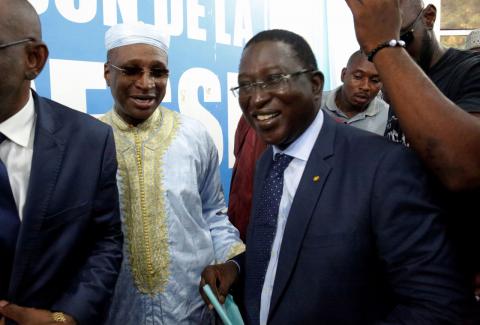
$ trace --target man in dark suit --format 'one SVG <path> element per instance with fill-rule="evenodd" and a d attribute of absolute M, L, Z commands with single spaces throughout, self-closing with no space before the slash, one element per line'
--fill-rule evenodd
<path fill-rule="evenodd" d="M 0 5 L 0 69 L 2 76 L 0 83 L 0 275 L 0 324 L 50 324 L 54 323 L 75 324 L 99 324 L 104 316 L 116 281 L 122 257 L 122 238 L 118 207 L 118 193 L 116 185 L 116 164 L 113 134 L 109 127 L 94 118 L 39 96 L 29 88 L 31 81 L 41 72 L 48 55 L 48 49 L 41 40 L 40 21 L 33 7 L 25 0 L 1 0 Z"/>
<path fill-rule="evenodd" d="M 283 30 L 271 30 L 259 33 L 245 45 L 239 68 L 238 87 L 234 88 L 245 116 L 263 140 L 271 145 L 259 160 L 255 174 L 252 218 L 248 228 L 246 253 L 234 261 L 207 267 L 202 274 L 201 286 L 207 282 L 222 302 L 238 276 L 243 280 L 245 317 L 249 324 L 459 324 L 465 297 L 464 279 L 458 273 L 441 220 L 441 213 L 429 188 L 428 177 L 415 155 L 402 146 L 390 143 L 385 138 L 337 123 L 319 110 L 324 77 L 318 70 L 311 48 L 299 35 Z"/>
<path fill-rule="evenodd" d="M 397 0 L 393 1 L 375 0 L 364 1 L 345 0 L 353 14 L 357 39 L 364 53 L 368 54 L 380 75 L 391 106 L 385 134 L 391 140 L 408 144 L 438 181 L 437 190 L 443 192 L 443 202 L 448 212 L 447 231 L 451 237 L 460 260 L 462 269 L 470 278 L 470 293 L 473 324 L 480 324 L 480 242 L 478 238 L 480 227 L 480 214 L 478 206 L 480 189 L 480 53 L 444 47 L 434 32 L 438 9 L 432 3 L 425 6 L 423 0 Z"/>

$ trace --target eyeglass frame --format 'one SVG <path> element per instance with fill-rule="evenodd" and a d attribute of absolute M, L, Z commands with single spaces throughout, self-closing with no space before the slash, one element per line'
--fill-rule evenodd
<path fill-rule="evenodd" d="M 415 29 L 414 28 L 415 25 L 421 17 L 423 12 L 423 9 L 420 10 L 420 11 L 412 23 L 411 23 L 405 28 L 405 32 L 404 32 L 400 35 L 399 39 L 405 42 L 405 46 L 407 46 L 414 40 L 414 36 L 413 33 Z"/>
<path fill-rule="evenodd" d="M 312 69 L 303 69 L 292 73 L 284 74 L 273 74 L 266 77 L 278 76 L 278 79 L 267 81 L 265 80 L 250 82 L 247 84 L 234 87 L 230 88 L 230 92 L 231 91 L 235 97 L 240 97 L 240 91 L 243 89 L 251 88 L 253 92 L 253 90 L 258 87 L 263 90 L 271 86 L 278 84 L 280 85 L 282 82 L 287 81 L 294 77 L 298 76 L 305 73 L 315 72 L 318 70 Z"/>
<path fill-rule="evenodd" d="M 35 41 L 35 39 L 31 37 L 27 38 L 11 42 L 2 44 L 0 44 L 0 50 L 3 49 L 13 46 L 19 45 L 25 43 L 32 41 Z"/>
<path fill-rule="evenodd" d="M 131 67 L 131 69 L 138 69 L 138 72 L 133 74 L 128 74 L 128 69 L 126 68 L 117 66 L 109 62 L 107 64 L 123 74 L 125 77 L 130 78 L 138 78 L 140 77 L 140 73 L 142 74 L 146 72 L 144 68 L 136 67 Z M 155 70 L 161 70 L 166 73 L 162 75 L 157 77 L 152 74 L 152 69 L 148 69 L 148 76 L 153 79 L 158 80 L 168 79 L 170 70 L 166 69 L 161 69 L 159 68 Z"/>

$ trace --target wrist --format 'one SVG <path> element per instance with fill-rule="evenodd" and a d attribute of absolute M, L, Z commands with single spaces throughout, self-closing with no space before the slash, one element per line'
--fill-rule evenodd
<path fill-rule="evenodd" d="M 376 47 L 370 51 L 365 53 L 367 57 L 368 61 L 373 62 L 373 59 L 376 54 L 383 49 L 388 48 L 393 48 L 398 47 L 405 48 L 406 44 L 403 40 L 391 39 L 391 40 L 381 43 Z"/>
<path fill-rule="evenodd" d="M 241 270 L 240 266 L 237 261 L 231 259 L 229 260 L 228 260 L 224 263 L 228 263 L 232 266 L 231 269 L 232 271 L 236 271 L 236 275 L 238 275 L 239 274 Z"/>

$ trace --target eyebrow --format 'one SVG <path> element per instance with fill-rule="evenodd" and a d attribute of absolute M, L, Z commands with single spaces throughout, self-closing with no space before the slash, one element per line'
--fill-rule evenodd
<path fill-rule="evenodd" d="M 146 63 L 138 59 L 132 59 L 121 63 L 122 66 L 129 66 L 127 65 L 136 66 L 140 66 L 144 64 L 142 63 Z M 150 62 L 146 65 L 151 67 L 160 66 L 164 68 L 167 68 L 167 63 L 160 61 L 156 60 L 151 62 Z"/>

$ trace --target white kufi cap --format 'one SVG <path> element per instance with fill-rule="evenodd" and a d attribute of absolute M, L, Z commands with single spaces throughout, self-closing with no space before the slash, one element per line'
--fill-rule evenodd
<path fill-rule="evenodd" d="M 157 27 L 153 25 L 140 22 L 134 23 L 127 23 L 115 25 L 108 29 L 105 35 L 105 46 L 107 50 L 127 45 L 136 44 L 146 44 L 154 46 L 162 50 L 166 53 L 168 52 L 169 42 L 169 36 Z"/>

